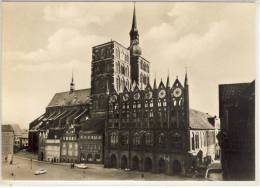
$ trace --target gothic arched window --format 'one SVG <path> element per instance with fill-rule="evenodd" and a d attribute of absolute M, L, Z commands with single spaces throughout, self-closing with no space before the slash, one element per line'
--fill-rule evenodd
<path fill-rule="evenodd" d="M 118 142 L 118 134 L 114 132 L 112 132 L 110 138 L 110 142 L 112 145 L 116 145 Z"/>
<path fill-rule="evenodd" d="M 122 145 L 127 145 L 129 142 L 129 138 L 127 134 L 123 134 L 122 136 L 121 134 L 121 141 Z"/>
<path fill-rule="evenodd" d="M 125 84 L 123 77 L 121 80 L 121 91 L 123 91 Z"/>
<path fill-rule="evenodd" d="M 152 137 L 151 133 L 146 133 L 145 136 L 145 144 L 148 145 L 152 145 Z"/>
<path fill-rule="evenodd" d="M 143 76 L 141 72 L 140 77 L 140 82 L 142 85 L 143 81 Z"/>
<path fill-rule="evenodd" d="M 164 133 L 161 133 L 159 136 L 158 143 L 161 145 L 165 144 L 165 137 Z"/>
<path fill-rule="evenodd" d="M 134 134 L 134 140 L 133 138 L 134 145 L 140 145 L 141 143 L 141 138 L 139 134 L 137 133 Z"/>

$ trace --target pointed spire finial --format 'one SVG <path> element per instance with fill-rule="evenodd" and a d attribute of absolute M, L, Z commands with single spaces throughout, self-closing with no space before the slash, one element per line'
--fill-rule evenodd
<path fill-rule="evenodd" d="M 154 84 L 153 89 L 156 89 L 157 88 L 156 79 L 156 74 L 155 72 Z"/>
<path fill-rule="evenodd" d="M 139 35 L 137 27 L 136 14 L 135 1 L 134 3 L 134 8 L 133 12 L 132 25 L 131 29 L 129 33 L 130 37 L 130 46 L 132 46 L 134 44 L 138 45 L 139 43 Z"/>
<path fill-rule="evenodd" d="M 169 78 L 169 68 L 168 70 L 168 74 L 167 78 L 166 87 L 169 88 L 170 87 Z"/>
<path fill-rule="evenodd" d="M 134 3 L 134 8 L 133 15 L 132 26 L 132 30 L 137 30 L 137 24 L 136 19 L 136 15 L 135 2 Z"/>
<path fill-rule="evenodd" d="M 185 85 L 188 85 L 188 81 L 187 70 L 187 65 L 185 68 Z"/>

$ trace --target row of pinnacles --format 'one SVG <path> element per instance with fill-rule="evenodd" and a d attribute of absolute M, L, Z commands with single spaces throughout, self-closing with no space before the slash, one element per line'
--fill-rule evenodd
<path fill-rule="evenodd" d="M 114 90 L 115 89 L 109 89 L 107 86 L 107 90 L 106 94 L 109 95 L 109 103 L 113 104 L 117 103 L 122 104 L 122 102 L 126 102 L 126 103 L 133 100 L 135 101 L 142 100 L 147 100 L 145 101 L 154 100 L 156 99 L 163 102 L 162 106 L 167 106 L 166 102 L 169 102 L 168 99 L 171 99 L 173 103 L 173 106 L 177 106 L 182 107 L 184 104 L 189 110 L 189 92 L 187 74 L 186 72 L 185 77 L 184 85 L 182 85 L 177 76 L 172 86 L 170 86 L 169 75 L 167 78 L 166 84 L 163 83 L 162 78 L 157 88 L 157 86 L 156 79 L 154 79 L 153 87 L 152 87 L 149 82 L 144 89 L 142 85 L 139 88 L 139 86 L 135 81 L 130 85 L 130 89 L 128 90 L 125 86 L 123 92 L 119 93 Z"/>

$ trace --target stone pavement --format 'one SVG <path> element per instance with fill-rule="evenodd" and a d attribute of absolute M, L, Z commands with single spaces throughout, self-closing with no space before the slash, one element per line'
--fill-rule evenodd
<path fill-rule="evenodd" d="M 17 180 L 50 180 L 48 181 L 57 180 L 71 180 L 69 181 L 78 180 L 84 180 L 82 181 L 91 180 L 130 180 L 141 181 L 146 180 L 167 181 L 190 180 L 205 180 L 200 178 L 191 178 L 176 176 L 170 176 L 162 174 L 157 174 L 145 172 L 132 171 L 128 172 L 118 169 L 113 169 L 103 168 L 103 165 L 91 164 L 87 165 L 90 167 L 87 169 L 80 169 L 76 168 L 72 169 L 67 164 L 61 165 L 54 165 L 50 163 L 46 162 L 33 161 L 23 158 L 19 156 L 14 156 L 14 160 L 13 165 L 8 165 L 10 164 L 4 162 L 2 166 L 2 173 L 3 179 L 7 181 L 7 182 L 11 182 Z M 47 169 L 47 174 L 38 175 L 34 175 L 34 171 L 41 168 Z M 144 175 L 143 179 L 141 176 L 142 172 Z M 11 175 L 12 172 L 14 176 Z"/>

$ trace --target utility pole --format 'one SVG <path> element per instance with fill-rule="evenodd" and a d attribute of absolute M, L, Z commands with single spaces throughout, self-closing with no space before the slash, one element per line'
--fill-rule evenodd
<path fill-rule="evenodd" d="M 31 162 L 31 171 L 32 169 L 32 155 L 30 160 Z"/>

